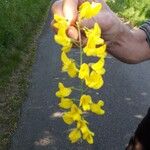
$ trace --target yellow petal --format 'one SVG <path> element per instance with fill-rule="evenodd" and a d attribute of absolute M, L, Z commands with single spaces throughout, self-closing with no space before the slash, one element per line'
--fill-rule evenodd
<path fill-rule="evenodd" d="M 71 140 L 71 143 L 75 143 L 76 142 L 81 138 L 81 134 L 80 130 L 75 128 L 75 129 L 72 130 L 69 135 L 69 139 Z"/>
<path fill-rule="evenodd" d="M 94 143 L 93 140 L 93 136 L 92 135 L 88 135 L 86 139 L 89 144 L 93 144 Z"/>
<path fill-rule="evenodd" d="M 69 76 L 73 78 L 76 77 L 76 76 L 78 72 L 78 70 L 74 61 L 74 60 L 68 58 L 66 54 L 67 53 L 62 52 L 61 59 L 63 63 L 62 71 L 65 72 L 67 72 Z"/>
<path fill-rule="evenodd" d="M 85 81 L 86 84 L 89 88 L 98 89 L 102 87 L 104 83 L 102 77 L 103 76 L 101 76 L 94 71 L 92 71 L 89 77 L 86 78 Z"/>
<path fill-rule="evenodd" d="M 81 116 L 82 112 L 77 106 L 78 105 L 73 104 L 71 108 L 71 111 L 72 117 L 74 121 L 78 121 L 81 120 Z"/>
<path fill-rule="evenodd" d="M 71 61 L 67 56 L 65 52 L 62 52 L 61 56 L 61 60 L 65 65 L 66 63 L 66 65 L 71 63 Z"/>
<path fill-rule="evenodd" d="M 97 15 L 101 9 L 102 8 L 102 4 L 101 3 L 91 2 L 93 3 L 87 2 L 85 2 L 81 4 L 79 8 L 79 15 L 80 19 L 84 18 L 89 19 Z"/>
<path fill-rule="evenodd" d="M 104 106 L 104 101 L 100 100 L 99 99 L 98 104 L 100 107 Z"/>
<path fill-rule="evenodd" d="M 96 48 L 91 48 L 87 46 L 83 48 L 84 53 L 88 56 L 97 56 L 97 53 Z"/>
<path fill-rule="evenodd" d="M 104 54 L 106 54 L 106 44 L 104 44 L 104 40 L 100 38 L 101 34 L 101 30 L 98 24 L 96 22 L 94 25 L 94 28 L 90 29 L 87 29 L 85 30 L 86 36 L 88 40 L 86 45 L 83 49 L 84 53 L 88 56 L 104 57 Z M 104 46 L 101 46 L 102 45 Z"/>
<path fill-rule="evenodd" d="M 91 103 L 91 110 L 94 114 L 95 113 L 99 115 L 102 115 L 106 112 L 100 107 L 104 105 L 105 104 L 101 101 L 100 100 L 97 104 L 93 103 L 92 105 Z"/>
<path fill-rule="evenodd" d="M 56 14 L 54 14 L 54 21 L 55 19 L 54 27 L 58 28 L 57 29 L 61 28 L 61 29 L 65 27 L 67 28 L 69 24 L 65 18 Z"/>
<path fill-rule="evenodd" d="M 96 53 L 97 57 L 100 57 L 105 58 L 107 54 L 106 51 L 106 47 L 107 47 L 105 43 L 104 45 L 103 45 L 96 49 L 96 51 L 97 55 Z"/>
<path fill-rule="evenodd" d="M 81 4 L 79 8 L 79 16 L 81 19 L 86 17 L 87 15 L 87 10 L 91 9 L 90 8 L 90 3 L 89 2 L 85 2 Z"/>
<path fill-rule="evenodd" d="M 99 25 L 97 24 L 99 23 L 95 23 L 94 26 L 93 33 L 94 31 L 95 36 L 99 38 L 101 35 L 101 30 Z"/>
<path fill-rule="evenodd" d="M 104 58 L 100 58 L 102 59 L 99 59 L 99 61 L 91 65 L 91 67 L 94 71 L 100 75 L 103 75 L 105 73 L 105 69 L 103 68 L 104 66 L 104 62 L 105 64 Z"/>
<path fill-rule="evenodd" d="M 70 66 L 69 64 L 67 70 L 69 76 L 72 78 L 76 77 L 76 76 L 78 72 L 78 70 L 74 62 L 71 62 Z"/>
<path fill-rule="evenodd" d="M 80 99 L 80 106 L 82 106 L 83 110 L 86 111 L 90 110 L 90 104 L 92 103 L 92 99 L 90 95 L 82 95 Z"/>
<path fill-rule="evenodd" d="M 60 103 L 59 104 L 60 107 L 66 109 L 72 108 L 71 107 L 73 103 L 73 101 L 71 99 L 67 98 L 62 98 Z"/>
<path fill-rule="evenodd" d="M 97 15 L 100 11 L 102 7 L 102 4 L 100 3 L 92 2 L 92 10 L 91 8 L 92 12 L 92 15 L 91 13 L 92 17 Z M 89 13 L 90 13 L 90 12 L 89 11 Z"/>
<path fill-rule="evenodd" d="M 70 52 L 70 50 L 72 47 L 72 43 L 68 43 L 70 44 L 63 46 L 61 50 L 66 53 Z"/>
<path fill-rule="evenodd" d="M 62 119 L 63 117 L 64 122 L 69 125 L 71 125 L 74 121 L 72 117 L 72 114 L 70 112 L 66 112 L 65 114 L 64 112 Z"/>
<path fill-rule="evenodd" d="M 93 144 L 94 143 L 93 140 L 94 133 L 92 132 L 88 129 L 87 128 L 86 132 L 83 133 L 83 139 L 87 141 L 89 144 Z"/>
<path fill-rule="evenodd" d="M 89 68 L 88 64 L 84 63 L 80 66 L 79 74 L 79 78 L 82 79 L 86 78 L 85 77 L 89 76 Z"/>
<path fill-rule="evenodd" d="M 70 95 L 72 91 L 71 88 L 66 87 L 62 84 L 64 83 L 59 82 L 58 87 L 59 87 L 59 91 L 56 92 L 56 96 L 62 98 L 62 97 L 66 97 Z"/>
<path fill-rule="evenodd" d="M 82 118 L 82 120 L 79 120 L 77 123 L 77 128 L 80 129 L 80 130 L 82 133 L 83 134 L 87 132 L 88 129 L 89 131 L 87 124 L 88 126 L 88 122 Z"/>

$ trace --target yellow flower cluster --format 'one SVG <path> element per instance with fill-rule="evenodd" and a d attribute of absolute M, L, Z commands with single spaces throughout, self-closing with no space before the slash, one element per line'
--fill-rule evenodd
<path fill-rule="evenodd" d="M 83 26 L 82 30 L 84 31 L 87 38 L 87 42 L 85 48 L 79 45 L 80 51 L 80 66 L 76 64 L 75 60 L 69 57 L 69 53 L 73 45 L 73 41 L 68 37 L 66 33 L 69 26 L 69 24 L 65 18 L 54 14 L 54 19 L 55 21 L 54 26 L 57 30 L 57 34 L 53 37 L 57 43 L 62 46 L 61 50 L 62 50 L 61 56 L 62 66 L 62 72 L 66 72 L 71 78 L 79 77 L 77 78 L 81 80 L 81 88 L 69 87 L 65 87 L 60 81 L 57 88 L 60 89 L 56 92 L 56 96 L 60 99 L 59 107 L 68 111 L 64 112 L 62 117 L 65 123 L 69 125 L 73 125 L 77 126 L 71 130 L 69 134 L 69 138 L 73 144 L 81 138 L 85 140 L 90 144 L 93 144 L 93 140 L 94 134 L 88 127 L 89 123 L 85 120 L 84 115 L 86 111 L 94 113 L 98 115 L 102 115 L 106 112 L 101 108 L 104 106 L 104 102 L 101 100 L 95 103 L 90 95 L 86 94 L 86 90 L 83 89 L 83 82 L 89 88 L 96 89 L 100 89 L 104 84 L 102 76 L 105 72 L 104 65 L 105 65 L 106 49 L 106 45 L 104 41 L 101 37 L 101 30 L 98 24 L 96 22 L 91 30 Z M 100 11 L 102 7 L 101 3 L 92 2 L 92 3 L 88 2 L 84 2 L 79 8 L 79 19 L 77 24 L 78 28 L 79 34 L 81 29 L 79 25 L 82 18 L 83 19 L 89 19 L 92 17 L 97 15 Z M 89 57 L 90 56 L 98 58 L 97 62 L 93 63 L 85 63 L 87 62 L 82 63 L 82 54 Z M 79 98 L 70 98 L 71 94 L 74 90 L 79 90 L 81 93 Z M 83 41 L 79 41 L 80 44 Z"/>
<path fill-rule="evenodd" d="M 60 100 L 59 106 L 64 109 L 70 109 L 69 111 L 64 113 L 63 115 L 63 119 L 66 124 L 70 125 L 74 123 L 76 123 L 76 128 L 75 128 L 70 132 L 69 137 L 72 143 L 77 142 L 81 137 L 85 140 L 90 144 L 93 144 L 93 139 L 94 133 L 89 130 L 88 123 L 84 118 L 83 115 L 83 111 L 90 111 L 94 113 L 100 115 L 102 115 L 106 112 L 100 107 L 104 106 L 104 102 L 101 100 L 98 101 L 98 103 L 94 103 L 90 95 L 83 95 L 81 96 L 79 106 L 78 106 L 74 103 L 72 99 L 66 97 L 70 96 L 72 89 L 63 85 L 63 83 L 59 83 L 58 86 L 59 90 L 56 92 L 56 96 L 61 99 Z"/>

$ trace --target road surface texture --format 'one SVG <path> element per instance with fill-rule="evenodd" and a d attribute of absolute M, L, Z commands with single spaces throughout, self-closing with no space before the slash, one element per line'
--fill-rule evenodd
<path fill-rule="evenodd" d="M 57 84 L 60 80 L 68 86 L 79 83 L 75 80 L 70 80 L 66 74 L 62 74 L 60 70 L 61 66 L 60 59 L 60 48 L 53 42 L 53 34 L 49 26 L 50 24 L 50 15 L 37 42 L 38 45 L 36 57 L 36 61 L 33 66 L 33 70 L 30 79 L 30 85 L 26 99 L 22 106 L 20 119 L 17 129 L 12 137 L 11 147 L 10 150 L 124 150 L 125 147 L 138 124 L 146 113 L 148 108 L 150 105 L 150 61 L 136 65 L 129 65 L 120 62 L 110 56 L 107 57 L 106 62 L 106 68 L 107 72 L 105 76 L 105 85 L 101 90 L 95 91 L 89 91 L 94 100 L 103 99 L 105 102 L 106 115 L 102 116 L 92 115 L 87 114 L 87 119 L 90 123 L 91 130 L 95 132 L 94 143 L 92 146 L 83 141 L 76 144 L 70 144 L 70 143 L 67 137 L 68 133 L 68 126 L 63 121 L 61 117 L 62 111 L 57 107 L 58 101 L 55 96 L 55 92 L 57 89 Z M 79 50 L 74 50 L 71 54 L 72 57 L 79 58 Z"/>

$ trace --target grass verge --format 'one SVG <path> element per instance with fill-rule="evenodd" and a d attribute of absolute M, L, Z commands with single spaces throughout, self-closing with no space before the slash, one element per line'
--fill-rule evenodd
<path fill-rule="evenodd" d="M 45 0 L 46 4 L 45 3 L 45 8 L 42 8 L 43 11 L 39 18 L 36 20 L 36 24 L 34 23 L 30 24 L 30 25 L 34 26 L 29 28 L 33 28 L 35 29 L 31 32 L 27 34 L 28 36 L 23 37 L 23 41 L 22 45 L 18 46 L 18 47 L 10 45 L 9 49 L 5 47 L 6 53 L 0 56 L 0 60 L 2 58 L 4 59 L 0 62 L 3 68 L 0 72 L 1 81 L 0 82 L 0 150 L 6 150 L 9 148 L 10 144 L 10 137 L 17 125 L 19 114 L 20 114 L 19 109 L 23 101 L 28 85 L 28 76 L 31 70 L 31 67 L 34 61 L 35 56 L 36 44 L 35 40 L 36 40 L 39 35 L 43 25 L 44 20 L 47 18 L 49 7 L 50 2 L 47 0 Z M 2 53 L 3 51 L 0 46 L 0 52 Z M 8 51 L 10 50 L 11 52 Z"/>

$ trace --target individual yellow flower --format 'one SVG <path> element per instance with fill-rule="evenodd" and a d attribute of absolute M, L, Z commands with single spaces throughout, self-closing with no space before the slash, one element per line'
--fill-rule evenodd
<path fill-rule="evenodd" d="M 59 91 L 56 92 L 56 96 L 61 98 L 66 97 L 70 95 L 72 91 L 71 88 L 68 88 L 63 85 L 63 83 L 59 82 L 58 87 L 59 87 Z"/>
<path fill-rule="evenodd" d="M 85 33 L 87 38 L 92 37 L 90 36 L 94 37 L 95 40 L 96 38 L 96 44 L 100 45 L 98 44 L 104 44 L 104 41 L 101 37 L 100 39 L 101 35 L 101 29 L 99 25 L 97 24 L 99 23 L 95 23 L 93 28 L 89 29 L 87 28 L 85 29 Z"/>
<path fill-rule="evenodd" d="M 79 129 L 75 128 L 69 133 L 69 138 L 71 141 L 71 143 L 74 143 L 78 141 L 81 137 L 81 133 Z"/>
<path fill-rule="evenodd" d="M 69 24 L 66 19 L 65 17 L 60 16 L 56 14 L 54 14 L 54 20 L 55 22 L 53 26 L 58 29 L 62 27 L 63 26 L 67 28 L 69 25 Z"/>
<path fill-rule="evenodd" d="M 92 99 L 90 95 L 82 95 L 80 99 L 80 106 L 82 106 L 83 110 L 86 111 L 90 110 L 90 104 L 92 103 Z"/>
<path fill-rule="evenodd" d="M 55 42 L 62 46 L 63 46 L 61 50 L 66 53 L 69 52 L 72 46 L 71 39 L 69 38 L 64 34 L 61 35 L 61 34 L 58 34 L 54 36 Z M 59 31 L 57 32 L 59 33 Z"/>
<path fill-rule="evenodd" d="M 107 56 L 106 47 L 107 47 L 105 43 L 104 45 L 100 46 L 101 47 L 96 48 L 96 56 L 98 57 L 105 58 Z"/>
<path fill-rule="evenodd" d="M 79 74 L 80 75 L 78 75 L 80 79 L 84 79 L 85 77 L 89 76 L 89 68 L 88 64 L 84 63 L 80 66 Z"/>
<path fill-rule="evenodd" d="M 92 132 L 87 128 L 83 134 L 83 139 L 87 141 L 89 144 L 93 144 L 94 143 L 93 140 L 94 133 Z"/>
<path fill-rule="evenodd" d="M 81 120 L 81 116 L 82 112 L 77 106 L 76 104 L 73 104 L 71 108 L 71 113 L 73 117 L 74 122 L 75 121 L 77 121 Z"/>
<path fill-rule="evenodd" d="M 94 114 L 95 113 L 99 115 L 102 115 L 106 112 L 100 107 L 104 106 L 104 102 L 101 100 L 96 104 L 97 103 L 92 103 L 91 106 L 91 110 Z"/>
<path fill-rule="evenodd" d="M 78 105 L 74 104 L 71 106 L 71 110 L 68 112 L 64 113 L 63 118 L 64 122 L 70 125 L 71 124 L 75 121 L 77 121 L 81 120 L 81 116 L 82 112 L 77 106 Z"/>
<path fill-rule="evenodd" d="M 65 123 L 69 125 L 71 125 L 74 121 L 72 115 L 72 113 L 70 112 L 65 112 L 62 117 Z"/>
<path fill-rule="evenodd" d="M 67 72 L 69 76 L 73 78 L 74 77 L 77 75 L 78 71 L 78 70 L 75 64 L 74 60 L 68 58 L 66 54 L 63 52 L 62 51 L 61 59 L 63 63 L 62 71 L 65 72 Z"/>
<path fill-rule="evenodd" d="M 79 120 L 77 123 L 77 128 L 81 130 L 82 134 L 86 133 L 87 129 L 88 131 L 88 125 L 87 127 L 88 123 L 86 120 L 82 119 L 83 120 Z"/>
<path fill-rule="evenodd" d="M 83 48 L 84 53 L 88 56 L 97 56 L 96 48 L 94 46 L 93 49 L 91 45 L 91 48 L 88 44 L 87 46 Z M 92 40 L 91 41 L 92 45 L 93 44 L 94 44 L 93 42 L 92 44 Z M 88 39 L 88 41 L 89 41 L 89 40 Z"/>
<path fill-rule="evenodd" d="M 88 39 L 88 41 L 89 42 L 83 49 L 84 53 L 88 56 L 92 56 L 104 58 L 107 56 L 106 48 L 106 44 L 103 45 L 96 48 L 96 45 L 94 46 L 93 38 L 92 38 Z"/>
<path fill-rule="evenodd" d="M 91 67 L 94 71 L 100 75 L 103 75 L 105 72 L 104 65 L 105 61 L 104 58 L 102 58 L 98 60 L 99 61 L 91 65 Z"/>
<path fill-rule="evenodd" d="M 100 75 L 94 71 L 91 72 L 89 77 L 86 77 L 85 82 L 87 86 L 94 89 L 98 89 L 102 87 L 104 83 L 101 75 Z"/>
<path fill-rule="evenodd" d="M 79 15 L 80 19 L 84 18 L 89 19 L 92 17 L 97 15 L 101 9 L 102 8 L 102 4 L 101 3 L 91 2 L 93 3 L 88 2 L 84 2 L 81 6 L 80 4 L 79 11 Z"/>
<path fill-rule="evenodd" d="M 73 101 L 71 99 L 67 98 L 61 98 L 61 102 L 59 104 L 60 107 L 66 109 L 72 108 L 70 107 L 73 105 Z"/>
<path fill-rule="evenodd" d="M 101 55 L 105 53 L 102 53 L 102 49 L 103 51 L 105 47 L 102 47 L 100 46 L 104 44 L 104 40 L 100 38 L 101 34 L 101 30 L 98 24 L 96 23 L 95 22 L 94 27 L 93 29 L 89 29 L 85 30 L 86 36 L 88 40 L 86 45 L 83 49 L 84 53 L 88 56 L 94 56 L 101 57 L 98 55 L 102 54 Z"/>
<path fill-rule="evenodd" d="M 93 139 L 94 133 L 90 131 L 87 125 L 88 125 L 88 122 L 85 120 L 83 119 L 77 122 L 77 128 L 81 130 L 83 137 L 83 139 L 87 141 L 89 144 L 93 144 Z"/>
<path fill-rule="evenodd" d="M 69 52 L 72 46 L 72 42 L 70 38 L 67 36 L 66 31 L 68 29 L 68 25 L 69 25 L 65 18 L 57 15 L 54 15 L 54 19 L 56 22 L 54 23 L 54 27 L 58 29 L 58 31 L 56 35 L 54 36 L 55 42 L 62 46 L 62 51 L 67 52 L 65 53 Z"/>
<path fill-rule="evenodd" d="M 69 52 L 70 52 L 70 51 L 72 47 L 72 44 L 70 39 L 70 43 L 69 41 L 67 45 L 66 43 L 62 48 L 61 50 L 66 53 Z"/>

